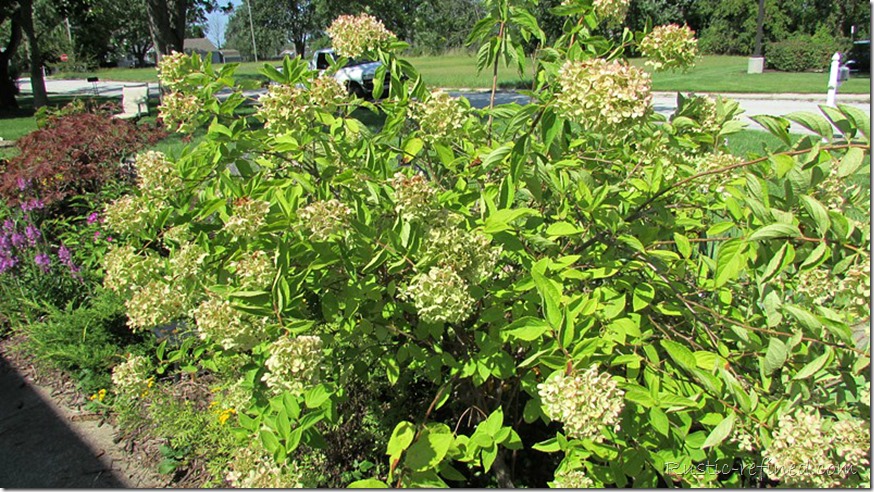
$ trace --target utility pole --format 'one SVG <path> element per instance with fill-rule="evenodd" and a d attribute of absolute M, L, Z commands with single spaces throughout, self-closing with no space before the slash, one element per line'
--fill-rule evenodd
<path fill-rule="evenodd" d="M 248 8 L 251 35 L 252 39 L 253 51 L 254 59 L 257 64 L 258 61 L 257 48 L 255 38 L 254 26 L 253 21 L 251 6 L 251 0 L 246 0 L 246 4 Z"/>
<path fill-rule="evenodd" d="M 754 53 L 748 62 L 748 73 L 762 73 L 764 69 L 764 59 L 762 51 L 763 37 L 764 7 L 765 0 L 759 0 L 758 4 L 757 27 L 756 33 Z"/>

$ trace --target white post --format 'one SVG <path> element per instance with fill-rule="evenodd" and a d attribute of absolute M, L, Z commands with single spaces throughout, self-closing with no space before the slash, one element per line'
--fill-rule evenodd
<path fill-rule="evenodd" d="M 826 105 L 833 107 L 836 107 L 836 102 L 837 90 L 840 84 L 839 78 L 840 62 L 841 54 L 837 52 L 833 55 L 830 70 Z"/>

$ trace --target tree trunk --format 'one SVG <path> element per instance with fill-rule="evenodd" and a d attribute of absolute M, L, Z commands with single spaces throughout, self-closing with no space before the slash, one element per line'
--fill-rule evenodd
<path fill-rule="evenodd" d="M 305 58 L 305 41 L 302 39 L 295 39 L 293 42 L 297 56 L 301 58 Z"/>
<path fill-rule="evenodd" d="M 42 67 L 42 58 L 34 26 L 33 17 L 33 0 L 19 0 L 21 11 L 22 30 L 28 42 L 30 49 L 30 69 L 34 108 L 42 107 L 47 105 L 48 101 Z"/>
<path fill-rule="evenodd" d="M 10 37 L 3 52 L 0 52 L 0 110 L 13 109 L 18 109 L 18 105 L 15 97 L 18 90 L 9 70 L 9 63 L 11 59 L 15 54 L 22 38 L 21 29 L 21 10 L 16 10 L 11 17 Z M 0 25 L 4 22 L 0 19 Z"/>
<path fill-rule="evenodd" d="M 156 52 L 157 57 L 156 61 L 160 61 L 161 57 L 174 51 L 179 52 L 183 51 L 188 0 L 146 0 L 149 26 Z"/>

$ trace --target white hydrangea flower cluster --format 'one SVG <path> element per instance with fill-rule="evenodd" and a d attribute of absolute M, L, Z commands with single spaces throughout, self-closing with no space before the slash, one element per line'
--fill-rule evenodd
<path fill-rule="evenodd" d="M 815 411 L 810 412 L 797 408 L 794 412 L 781 415 L 774 431 L 772 443 L 762 454 L 768 467 L 767 472 L 770 477 L 781 481 L 781 485 L 792 487 L 832 488 L 843 486 L 858 480 L 858 473 L 869 466 L 870 436 L 870 424 L 856 420 L 838 421 L 826 431 L 826 421 Z"/>
<path fill-rule="evenodd" d="M 348 228 L 350 219 L 353 213 L 352 209 L 336 199 L 315 201 L 300 210 L 298 214 L 304 225 L 304 227 L 310 231 L 310 238 L 315 241 L 326 241 L 332 236 L 343 235 Z"/>
<path fill-rule="evenodd" d="M 824 306 L 833 304 L 832 300 L 840 300 L 842 311 L 849 321 L 856 322 L 870 316 L 870 258 L 864 254 L 863 260 L 852 265 L 840 279 L 833 275 L 829 270 L 822 268 L 816 268 L 803 270 L 798 273 L 795 292 L 811 300 L 815 304 Z"/>
<path fill-rule="evenodd" d="M 865 405 L 870 407 L 871 398 L 870 389 L 870 382 L 866 382 L 865 385 L 860 388 L 858 398 L 859 398 L 859 402 Z"/>
<path fill-rule="evenodd" d="M 129 325 L 134 332 L 144 330 L 170 322 L 183 316 L 189 303 L 189 295 L 183 283 L 171 281 L 165 278 L 153 280 L 134 292 L 125 304 Z"/>
<path fill-rule="evenodd" d="M 274 135 L 300 130 L 307 122 L 307 109 L 303 95 L 303 89 L 296 87 L 284 85 L 272 85 L 268 87 L 268 92 L 260 96 L 256 115 L 265 122 L 264 128 Z"/>
<path fill-rule="evenodd" d="M 695 168 L 695 174 L 699 174 L 724 169 L 742 163 L 744 160 L 731 154 L 721 153 L 703 155 L 694 160 Z M 726 176 L 731 176 L 730 171 L 708 174 L 697 178 L 698 188 L 701 193 L 707 193 L 714 189 L 721 192 L 720 185 L 728 180 Z"/>
<path fill-rule="evenodd" d="M 118 392 L 132 398 L 136 398 L 144 394 L 149 388 L 154 380 L 151 377 L 152 368 L 149 360 L 143 356 L 128 354 L 127 360 L 115 366 L 112 370 L 111 379 Z"/>
<path fill-rule="evenodd" d="M 203 249 L 195 243 L 191 242 L 186 242 L 171 253 L 169 260 L 172 275 L 176 278 L 183 277 L 195 277 L 202 271 L 205 259 L 209 256 Z"/>
<path fill-rule="evenodd" d="M 549 483 L 550 488 L 565 489 L 580 489 L 595 488 L 595 484 L 592 479 L 587 476 L 585 470 L 581 469 L 576 469 L 568 470 L 564 469 L 555 474 L 554 481 Z"/>
<path fill-rule="evenodd" d="M 411 222 L 427 221 L 434 216 L 438 209 L 435 202 L 437 190 L 429 184 L 428 180 L 423 176 L 418 174 L 409 177 L 398 171 L 390 182 L 395 194 L 395 211 L 405 220 Z"/>
<path fill-rule="evenodd" d="M 273 261 L 267 253 L 260 250 L 249 252 L 244 252 L 240 258 L 231 262 L 229 265 L 234 272 L 238 285 L 245 290 L 262 290 L 269 287 L 273 282 L 276 272 Z"/>
<path fill-rule="evenodd" d="M 172 91 L 180 91 L 190 89 L 192 86 L 185 80 L 187 76 L 194 72 L 191 56 L 174 51 L 171 54 L 162 56 L 157 68 L 158 72 L 158 78 L 163 86 Z"/>
<path fill-rule="evenodd" d="M 104 277 L 103 286 L 125 297 L 129 296 L 134 292 L 160 275 L 162 268 L 161 259 L 152 255 L 140 256 L 131 245 L 113 246 L 106 254 L 103 261 Z"/>
<path fill-rule="evenodd" d="M 138 177 L 138 187 L 143 194 L 153 197 L 166 197 L 177 193 L 182 185 L 182 181 L 175 168 L 163 153 L 154 151 L 147 151 L 136 156 L 135 165 Z"/>
<path fill-rule="evenodd" d="M 552 420 L 562 422 L 568 437 L 583 439 L 588 438 L 595 442 L 603 442 L 601 428 L 612 427 L 617 431 L 619 426 L 619 416 L 624 406 L 624 393 L 607 373 L 599 373 L 597 365 L 592 365 L 588 370 L 578 374 L 566 374 L 564 370 L 556 370 L 542 383 L 538 384 L 538 391 L 542 401 L 544 411 Z"/>
<path fill-rule="evenodd" d="M 286 461 L 280 466 L 260 444 L 259 439 L 254 439 L 251 444 L 234 455 L 233 460 L 230 465 L 230 470 L 226 475 L 226 479 L 233 488 L 256 489 L 301 488 L 305 487 L 301 482 L 301 474 L 292 461 Z"/>
<path fill-rule="evenodd" d="M 224 225 L 223 229 L 236 238 L 246 238 L 255 236 L 259 229 L 264 225 L 270 207 L 270 203 L 266 201 L 253 199 L 246 197 L 235 199 L 233 213 Z"/>
<path fill-rule="evenodd" d="M 746 429 L 739 425 L 735 425 L 730 441 L 736 443 L 741 451 L 752 452 L 757 448 L 756 442 L 754 438 Z"/>
<path fill-rule="evenodd" d="M 144 202 L 141 198 L 134 195 L 125 195 L 105 205 L 103 213 L 107 227 L 111 230 L 117 233 L 137 233 L 147 228 L 152 225 L 152 213 L 148 203 Z"/>
<path fill-rule="evenodd" d="M 680 69 L 685 70 L 691 68 L 696 62 L 698 55 L 698 47 L 694 31 L 686 25 L 682 26 L 671 24 L 656 27 L 642 40 L 639 46 L 642 55 L 647 59 L 646 64 L 655 70 L 660 71 Z"/>
<path fill-rule="evenodd" d="M 311 80 L 308 95 L 308 103 L 310 107 L 319 109 L 323 111 L 331 113 L 337 110 L 340 106 L 348 101 L 348 92 L 344 86 L 333 77 L 326 75 L 321 75 Z"/>
<path fill-rule="evenodd" d="M 450 226 L 446 227 L 434 227 L 428 230 L 424 244 L 424 256 L 433 259 L 438 265 L 451 267 L 464 279 L 472 284 L 477 284 L 483 279 L 491 275 L 500 257 L 502 249 L 498 247 L 493 247 L 489 238 L 482 233 L 474 231 L 468 232 L 458 227 Z"/>
<path fill-rule="evenodd" d="M 202 105 L 198 98 L 194 95 L 190 95 L 179 92 L 170 92 L 163 96 L 159 108 L 159 112 L 165 127 L 172 131 L 179 133 L 192 133 L 195 129 L 195 122 Z"/>
<path fill-rule="evenodd" d="M 249 315 L 234 308 L 228 300 L 216 296 L 212 296 L 191 311 L 192 316 L 195 320 L 196 327 L 199 337 L 205 340 L 209 339 L 217 343 L 227 350 L 248 350 L 266 337 L 267 318 L 261 318 Z"/>
<path fill-rule="evenodd" d="M 222 402 L 226 408 L 231 408 L 237 411 L 238 413 L 248 408 L 251 402 L 252 396 L 252 391 L 244 386 L 244 379 L 240 378 L 226 388 L 222 393 Z"/>
<path fill-rule="evenodd" d="M 625 18 L 628 11 L 630 0 L 594 0 L 593 3 L 594 11 L 599 18 L 607 21 L 613 24 L 621 23 Z"/>
<path fill-rule="evenodd" d="M 848 189 L 848 185 L 845 179 L 841 178 L 838 171 L 839 165 L 839 161 L 835 159 L 830 163 L 830 168 L 827 172 L 827 177 L 814 189 L 814 194 L 819 201 L 823 203 L 829 211 L 835 212 L 843 214 L 843 210 L 847 203 Z"/>
<path fill-rule="evenodd" d="M 611 61 L 598 58 L 581 62 L 567 61 L 560 70 L 558 80 L 561 91 L 556 95 L 555 104 L 557 112 L 564 117 L 589 129 L 608 133 L 639 120 L 650 112 L 652 100 L 650 76 L 645 71 L 620 61 Z"/>
<path fill-rule="evenodd" d="M 408 287 L 400 294 L 413 302 L 420 318 L 425 322 L 434 323 L 444 322 L 451 323 L 458 323 L 470 316 L 474 301 L 468 291 L 468 284 L 451 266 L 435 266 L 425 273 L 416 275 Z"/>
<path fill-rule="evenodd" d="M 835 293 L 834 288 L 834 283 L 829 271 L 822 268 L 814 268 L 800 271 L 797 277 L 796 292 L 811 300 L 815 304 L 822 305 L 829 301 Z"/>
<path fill-rule="evenodd" d="M 463 133 L 463 127 L 468 117 L 467 109 L 463 105 L 459 98 L 455 98 L 442 91 L 431 92 L 431 97 L 426 100 L 413 102 L 410 106 L 412 119 L 417 122 L 421 131 L 421 138 L 427 142 L 432 142 L 457 138 Z"/>
<path fill-rule="evenodd" d="M 694 131 L 701 134 L 714 135 L 718 133 L 721 127 L 717 113 L 715 101 L 709 97 L 705 96 L 690 96 L 683 103 L 684 108 L 683 115 L 692 118 L 701 126 Z M 689 128 L 683 128 L 682 132 L 689 132 Z"/>
<path fill-rule="evenodd" d="M 322 339 L 317 336 L 283 336 L 273 343 L 270 348 L 270 355 L 265 364 L 269 371 L 261 378 L 276 394 L 286 390 L 299 393 L 318 382 L 322 357 Z"/>
<path fill-rule="evenodd" d="M 382 22 L 369 14 L 361 14 L 357 15 L 341 15 L 325 30 L 331 39 L 332 45 L 338 55 L 350 58 L 357 58 L 364 54 L 385 46 L 395 39 L 395 35 L 386 29 Z"/>

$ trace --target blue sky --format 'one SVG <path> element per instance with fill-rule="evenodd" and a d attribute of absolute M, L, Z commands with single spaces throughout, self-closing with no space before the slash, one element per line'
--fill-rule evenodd
<path fill-rule="evenodd" d="M 215 13 L 207 15 L 207 27 L 211 30 L 213 22 L 212 20 L 214 16 L 219 19 L 223 24 L 225 30 L 226 28 L 229 15 L 222 14 L 220 13 Z M 211 40 L 216 46 L 223 44 L 223 40 L 216 39 L 216 33 L 212 32 L 207 33 L 207 38 Z M 230 3 L 237 7 L 238 7 L 242 4 L 241 0 L 230 0 Z M 226 4 L 226 1 L 221 1 L 220 4 Z M 222 31 L 222 36 L 224 33 Z"/>

